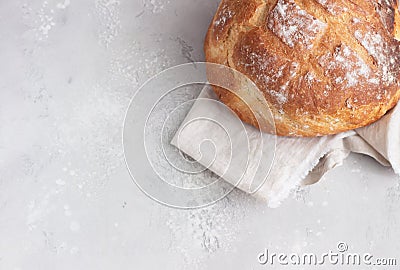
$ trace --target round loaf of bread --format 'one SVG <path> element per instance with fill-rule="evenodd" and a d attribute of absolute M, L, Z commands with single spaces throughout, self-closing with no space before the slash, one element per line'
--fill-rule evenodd
<path fill-rule="evenodd" d="M 318 136 L 334 134 L 362 127 L 375 122 L 396 105 L 400 97 L 400 20 L 398 0 L 222 0 L 209 29 L 205 42 L 206 61 L 228 66 L 247 76 L 259 88 L 245 93 L 248 102 L 244 103 L 239 94 L 216 86 L 212 86 L 222 102 L 232 109 L 242 120 L 263 130 L 254 115 L 263 110 L 259 106 L 268 106 L 272 112 L 277 134 L 281 136 Z M 266 105 L 256 101 L 261 92 L 268 104 Z"/>

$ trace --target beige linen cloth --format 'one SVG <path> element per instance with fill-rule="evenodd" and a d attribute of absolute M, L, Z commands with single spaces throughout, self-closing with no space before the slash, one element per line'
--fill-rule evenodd
<path fill-rule="evenodd" d="M 296 189 L 300 186 L 313 184 L 319 181 L 326 172 L 342 164 L 345 158 L 352 152 L 359 153 L 371 156 L 384 166 L 392 166 L 396 173 L 400 175 L 400 104 L 377 122 L 367 127 L 335 135 L 316 138 L 296 138 L 278 137 L 262 133 L 250 126 L 239 122 L 236 116 L 218 102 L 216 97 L 210 86 L 206 86 L 181 125 L 171 143 L 183 152 L 192 157 L 198 162 L 221 177 L 226 181 L 242 190 L 266 201 L 270 207 L 276 207 Z M 211 149 L 202 146 L 206 141 L 211 145 Z"/>

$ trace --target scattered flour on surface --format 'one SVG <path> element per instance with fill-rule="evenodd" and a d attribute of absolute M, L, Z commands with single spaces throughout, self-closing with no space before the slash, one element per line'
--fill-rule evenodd
<path fill-rule="evenodd" d="M 70 0 L 64 0 L 64 1 L 65 2 L 59 3 L 55 6 L 58 6 L 56 7 L 60 9 L 64 9 L 66 8 L 71 4 Z"/>
<path fill-rule="evenodd" d="M 99 40 L 101 44 L 108 48 L 111 44 L 117 37 L 120 31 L 121 26 L 120 17 L 120 2 L 116 0 L 96 0 L 95 5 L 97 20 L 99 24 L 98 32 Z"/>
<path fill-rule="evenodd" d="M 145 8 L 151 11 L 152 13 L 157 14 L 163 12 L 166 7 L 170 2 L 169 0 L 144 0 L 144 4 Z"/>

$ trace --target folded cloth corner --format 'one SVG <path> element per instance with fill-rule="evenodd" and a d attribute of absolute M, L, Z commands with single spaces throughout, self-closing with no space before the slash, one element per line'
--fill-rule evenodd
<path fill-rule="evenodd" d="M 298 138 L 280 137 L 263 133 L 251 126 L 241 123 L 236 116 L 217 100 L 211 86 L 206 86 L 201 93 L 170 143 L 195 159 L 199 163 L 215 173 L 231 184 L 242 190 L 266 201 L 270 207 L 276 207 L 296 189 L 302 185 L 308 185 L 316 183 L 330 170 L 343 164 L 343 162 L 351 152 L 369 155 L 385 166 L 392 166 L 398 174 L 400 170 L 400 114 L 398 106 L 379 121 L 368 127 L 331 136 L 311 138 Z M 210 142 L 213 148 L 201 147 L 204 142 Z"/>

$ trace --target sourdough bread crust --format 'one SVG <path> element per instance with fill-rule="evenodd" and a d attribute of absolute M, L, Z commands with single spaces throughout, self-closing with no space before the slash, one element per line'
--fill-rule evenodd
<path fill-rule="evenodd" d="M 277 134 L 281 136 L 319 136 L 339 133 L 368 125 L 379 119 L 398 102 L 400 95 L 400 24 L 399 8 L 397 0 L 236 0 L 222 0 L 208 31 L 205 43 L 206 61 L 225 65 L 237 70 L 250 78 L 259 88 L 273 113 Z M 213 87 L 216 93 L 224 103 L 237 113 L 242 120 L 264 130 L 268 130 L 257 123 L 252 112 L 262 111 L 259 103 L 249 104 L 251 110 L 243 103 L 237 95 L 219 87 Z"/>

